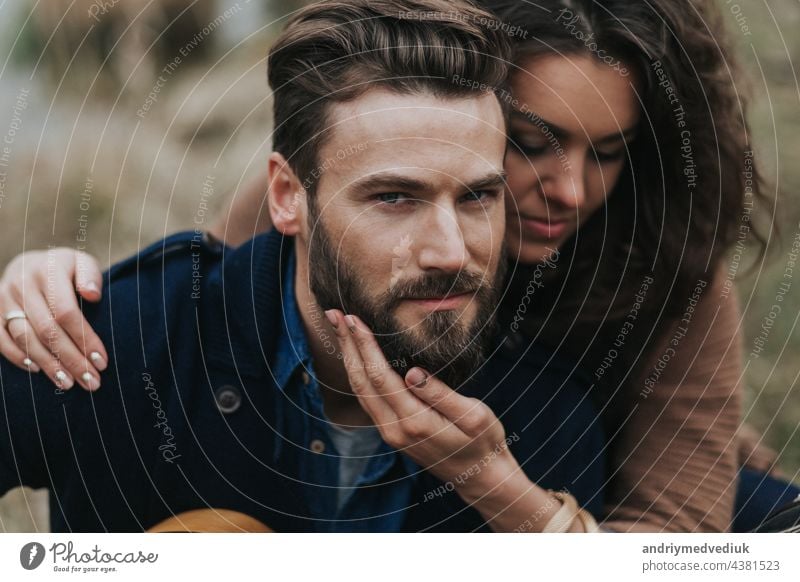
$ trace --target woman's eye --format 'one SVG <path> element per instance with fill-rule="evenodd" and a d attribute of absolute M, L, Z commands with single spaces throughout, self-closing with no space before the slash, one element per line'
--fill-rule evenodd
<path fill-rule="evenodd" d="M 595 153 L 597 160 L 601 163 L 614 162 L 618 161 L 624 157 L 625 153 L 625 148 L 620 148 L 613 151 L 605 152 L 596 150 Z"/>
<path fill-rule="evenodd" d="M 547 149 L 547 145 L 532 145 L 510 138 L 509 143 L 511 149 L 514 149 L 526 156 L 533 157 L 546 153 Z"/>

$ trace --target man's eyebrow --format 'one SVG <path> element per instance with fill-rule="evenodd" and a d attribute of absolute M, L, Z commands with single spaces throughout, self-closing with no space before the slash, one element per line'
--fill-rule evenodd
<path fill-rule="evenodd" d="M 555 124 L 541 117 L 534 112 L 526 114 L 518 110 L 512 110 L 512 116 L 544 131 L 550 130 L 556 138 L 563 138 L 567 136 L 569 132 Z M 620 141 L 629 141 L 633 139 L 637 132 L 637 128 L 634 126 L 619 132 L 615 132 L 594 141 L 595 146 Z"/>
<path fill-rule="evenodd" d="M 353 183 L 351 187 L 356 193 L 367 194 L 380 190 L 386 191 L 411 192 L 435 191 L 438 186 L 424 180 L 412 178 L 391 172 L 380 172 L 366 177 Z M 464 185 L 464 189 L 472 191 L 504 187 L 506 182 L 506 173 L 502 171 L 496 171 Z"/>
<path fill-rule="evenodd" d="M 411 192 L 415 192 L 432 189 L 433 185 L 423 180 L 416 179 L 406 176 L 391 172 L 383 172 L 370 175 L 352 184 L 352 189 L 358 193 L 367 194 L 377 190 Z"/>
<path fill-rule="evenodd" d="M 465 186 L 471 192 L 483 190 L 489 190 L 495 188 L 504 188 L 507 180 L 507 174 L 506 171 L 494 172 Z"/>

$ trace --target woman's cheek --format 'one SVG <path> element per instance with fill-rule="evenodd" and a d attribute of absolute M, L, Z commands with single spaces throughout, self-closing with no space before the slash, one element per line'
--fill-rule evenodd
<path fill-rule="evenodd" d="M 614 190 L 624 168 L 625 162 L 621 161 L 610 165 L 600 173 L 597 184 L 592 185 L 592 190 L 593 194 L 592 199 L 595 209 L 603 205 L 613 190 Z"/>
<path fill-rule="evenodd" d="M 507 182 L 509 195 L 505 202 L 507 211 L 516 213 L 526 194 L 533 191 L 536 179 L 536 174 L 530 161 L 521 157 L 517 154 L 510 152 L 506 155 L 505 169 L 508 175 Z"/>

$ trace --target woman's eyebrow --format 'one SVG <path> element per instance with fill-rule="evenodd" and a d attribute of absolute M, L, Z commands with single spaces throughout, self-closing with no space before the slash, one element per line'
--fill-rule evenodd
<path fill-rule="evenodd" d="M 546 120 L 533 111 L 525 113 L 516 109 L 512 109 L 512 116 L 525 122 L 537 128 L 541 131 L 548 130 L 554 135 L 562 138 L 567 136 L 568 132 L 564 129 Z"/>
<path fill-rule="evenodd" d="M 593 145 L 598 145 L 617 142 L 628 142 L 635 138 L 637 133 L 637 127 L 632 127 L 620 132 L 615 132 L 597 140 L 593 141 Z"/>
<path fill-rule="evenodd" d="M 516 109 L 512 111 L 512 116 L 525 122 L 537 128 L 541 131 L 549 131 L 558 138 L 564 138 L 569 135 L 569 131 L 543 118 L 533 111 L 524 113 Z M 629 141 L 633 139 L 637 132 L 636 125 L 621 131 L 611 133 L 592 142 L 596 145 L 609 143 L 619 141 Z"/>

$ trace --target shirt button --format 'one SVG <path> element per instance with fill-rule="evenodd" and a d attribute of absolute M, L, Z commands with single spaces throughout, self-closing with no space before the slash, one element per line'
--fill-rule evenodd
<path fill-rule="evenodd" d="M 318 439 L 313 439 L 310 444 L 310 450 L 315 453 L 320 453 L 324 452 L 325 448 L 325 444 L 322 440 Z"/>
<path fill-rule="evenodd" d="M 220 411 L 225 414 L 230 414 L 236 411 L 241 405 L 242 398 L 239 391 L 236 387 L 229 385 L 225 385 L 218 389 L 215 394 L 217 405 Z"/>
<path fill-rule="evenodd" d="M 305 386 L 308 386 L 310 383 L 310 378 L 309 374 L 305 371 L 303 371 L 301 375 L 302 381 Z"/>

